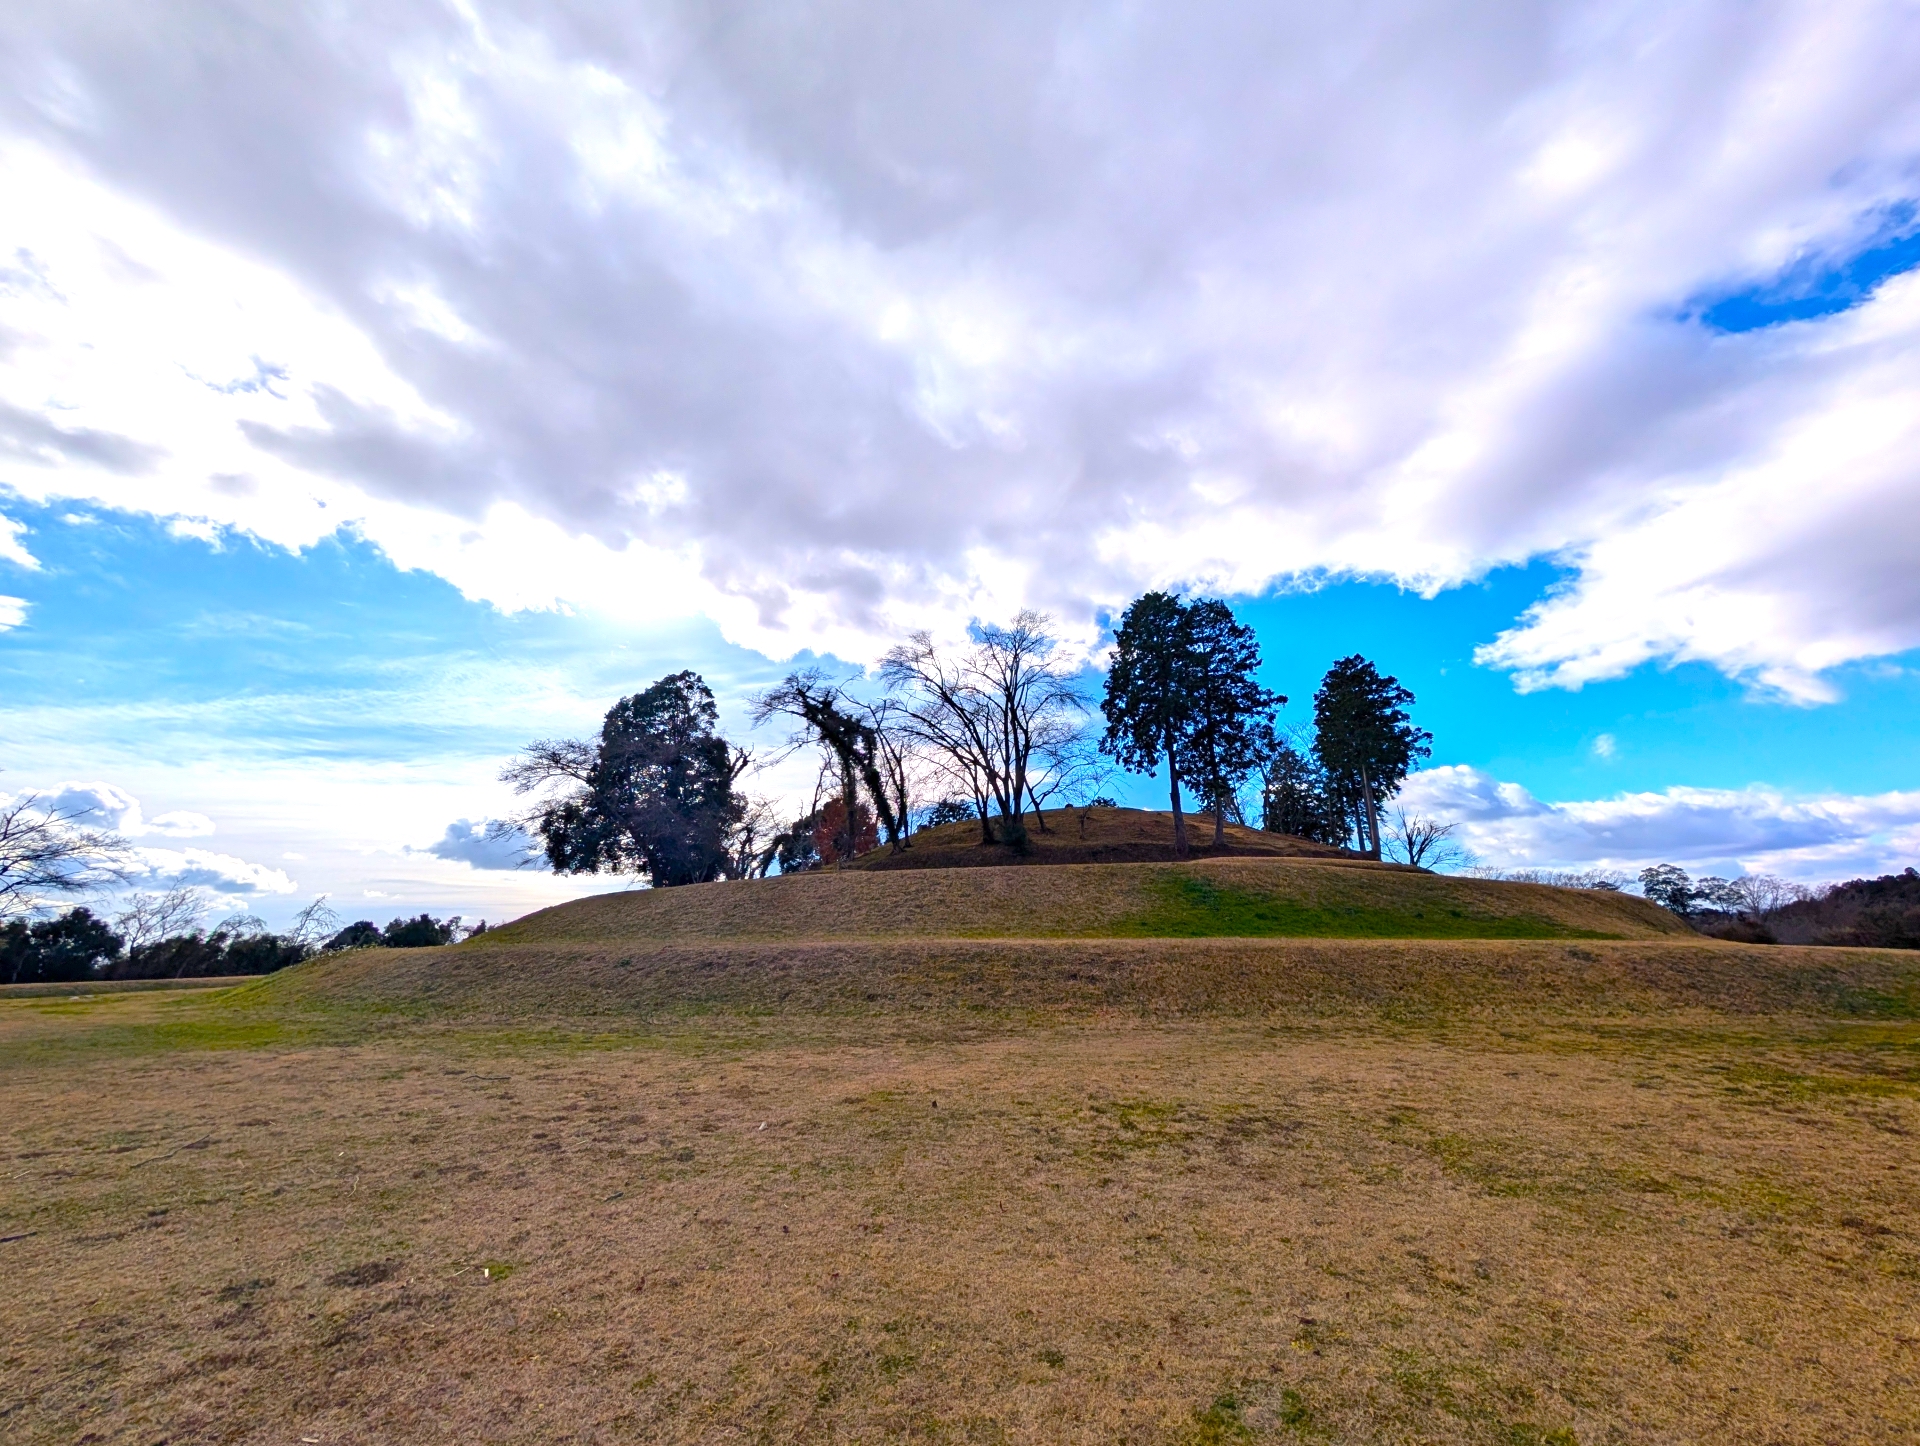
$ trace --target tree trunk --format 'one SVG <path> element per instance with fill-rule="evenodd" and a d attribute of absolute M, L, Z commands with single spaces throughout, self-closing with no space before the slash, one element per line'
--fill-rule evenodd
<path fill-rule="evenodd" d="M 1175 849 L 1177 857 L 1184 858 L 1189 855 L 1189 847 L 1181 803 L 1179 779 L 1175 757 L 1172 733 L 1169 727 L 1165 736 L 1170 786 L 1171 809 L 1174 821 Z"/>
<path fill-rule="evenodd" d="M 1052 832 L 1045 822 L 1041 806 L 1029 782 L 1027 789 L 1027 798 L 1033 809 L 1036 823 L 1040 832 L 1045 833 Z"/>
<path fill-rule="evenodd" d="M 1363 806 L 1368 836 L 1363 842 L 1370 858 L 1377 861 L 1381 858 L 1378 810 L 1366 768 L 1362 763 L 1360 771 L 1363 799 Z"/>
<path fill-rule="evenodd" d="M 859 800 L 854 768 L 850 759 L 843 755 L 841 759 L 843 778 L 843 802 L 845 814 L 843 842 L 839 848 L 841 856 L 839 863 L 843 865 L 852 858 L 858 837 L 857 809 Z"/>
<path fill-rule="evenodd" d="M 1010 812 L 1003 803 L 1003 819 L 1012 832 L 1002 840 L 1025 852 L 1029 845 L 1025 816 L 1026 782 L 1024 767 L 1016 763 L 1012 770 L 1010 800 Z"/>
<path fill-rule="evenodd" d="M 1225 818 L 1225 801 L 1224 796 L 1217 796 L 1215 800 L 1214 815 L 1214 847 L 1219 848 L 1224 848 L 1226 842 L 1224 830 Z"/>

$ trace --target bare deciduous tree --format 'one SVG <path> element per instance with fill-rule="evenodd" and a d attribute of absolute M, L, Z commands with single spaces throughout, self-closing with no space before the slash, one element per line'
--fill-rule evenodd
<path fill-rule="evenodd" d="M 764 877 L 773 865 L 784 837 L 776 801 L 762 796 L 748 796 L 740 820 L 734 824 L 728 839 L 730 861 L 727 877 L 738 880 Z"/>
<path fill-rule="evenodd" d="M 1452 823 L 1443 823 L 1422 815 L 1410 815 L 1403 809 L 1396 809 L 1389 818 L 1384 843 L 1386 857 L 1414 866 L 1436 870 L 1467 861 L 1466 851 L 1452 837 L 1459 825 Z"/>
<path fill-rule="evenodd" d="M 995 842 L 990 803 L 1000 792 L 987 700 L 961 660 L 944 655 L 928 631 L 912 633 L 908 642 L 889 651 L 882 662 L 881 677 L 900 706 L 903 727 L 928 750 L 936 769 L 974 800 L 984 845 Z"/>
<path fill-rule="evenodd" d="M 329 895 L 321 894 L 297 913 L 283 935 L 289 942 L 309 951 L 316 951 L 337 933 L 341 925 L 340 916 L 328 904 Z"/>
<path fill-rule="evenodd" d="M 1788 905 L 1814 898 L 1814 891 L 1805 886 L 1772 875 L 1761 874 L 1744 876 L 1727 882 L 1728 899 L 1736 911 L 1756 920 L 1762 919 Z"/>
<path fill-rule="evenodd" d="M 838 766 L 848 828 L 856 826 L 862 787 L 892 851 L 911 847 L 909 832 L 913 773 L 913 736 L 905 727 L 905 712 L 893 698 L 872 705 L 859 700 L 816 668 L 790 674 L 780 685 L 752 699 L 752 721 L 758 726 L 779 715 L 795 720 L 805 730 L 792 744 L 816 743 Z M 851 856 L 853 840 L 850 835 L 840 856 Z"/>
<path fill-rule="evenodd" d="M 1027 609 L 1006 626 L 981 627 L 976 642 L 955 656 L 944 654 L 928 633 L 922 631 L 886 654 L 880 673 L 898 704 L 904 732 L 927 746 L 954 783 L 967 789 L 980 807 L 984 844 L 996 841 L 1023 848 L 1027 837 L 1025 811 L 1030 801 L 1039 810 L 1033 784 L 1052 758 L 1064 761 L 1088 705 L 1053 656 L 1057 648 L 1048 616 Z"/>
<path fill-rule="evenodd" d="M 1494 866 L 1475 865 L 1461 871 L 1469 877 L 1489 880 L 1539 884 L 1552 887 L 1610 892 L 1624 892 L 1634 879 L 1628 874 L 1599 868 L 1575 871 L 1532 868 L 1504 869 Z"/>
<path fill-rule="evenodd" d="M 130 856 L 126 842 L 116 834 L 79 825 L 80 814 L 46 805 L 37 794 L 23 793 L 0 803 L 0 919 L 33 915 L 42 912 L 53 898 L 71 896 L 124 881 Z"/>
<path fill-rule="evenodd" d="M 130 950 L 188 933 L 199 926 L 210 906 L 205 891 L 195 886 L 180 885 L 163 891 L 143 891 L 128 896 L 112 924 Z"/>
<path fill-rule="evenodd" d="M 1034 762 L 1029 771 L 1027 792 L 1040 828 L 1047 831 L 1042 808 L 1057 799 L 1062 806 L 1083 806 L 1111 782 L 1117 770 L 1099 751 L 1096 740 L 1088 736 L 1080 718 L 1059 719 L 1059 726 L 1043 731 L 1034 747 Z"/>

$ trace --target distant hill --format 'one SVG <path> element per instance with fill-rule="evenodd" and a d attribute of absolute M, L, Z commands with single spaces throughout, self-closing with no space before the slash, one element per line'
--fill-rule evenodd
<path fill-rule="evenodd" d="M 1766 928 L 1779 942 L 1913 949 L 1920 949 L 1920 873 L 1910 866 L 1902 873 L 1866 880 L 1854 880 L 1836 887 L 1819 898 L 1788 905 L 1767 916 Z"/>
<path fill-rule="evenodd" d="M 981 825 L 976 821 L 944 825 L 912 834 L 908 847 L 896 853 L 883 846 L 857 858 L 848 867 L 865 870 L 886 870 L 1020 865 L 1170 862 L 1176 859 L 1171 812 L 1100 807 L 1045 810 L 1029 828 L 1029 848 L 1023 853 L 1002 845 L 983 846 Z M 1225 848 L 1213 848 L 1214 821 L 1210 813 L 1186 816 L 1191 857 L 1350 858 L 1345 850 L 1295 837 L 1228 823 Z"/>

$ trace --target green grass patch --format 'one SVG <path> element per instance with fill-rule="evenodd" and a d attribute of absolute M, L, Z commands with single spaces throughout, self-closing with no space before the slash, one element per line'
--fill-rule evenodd
<path fill-rule="evenodd" d="M 1909 1020 L 1920 1019 L 1920 987 L 1910 980 L 1903 989 L 1884 990 L 1867 987 L 1843 987 L 1837 992 L 1836 1004 L 1840 1012 L 1855 1017 L 1870 1019 Z"/>
<path fill-rule="evenodd" d="M 1112 932 L 1125 937 L 1248 937 L 1528 939 L 1607 939 L 1621 936 L 1575 928 L 1536 916 L 1483 914 L 1438 900 L 1393 908 L 1356 902 L 1306 901 L 1245 891 L 1194 875 L 1177 875 L 1154 880 L 1151 886 L 1158 898 L 1150 909 L 1118 924 Z"/>
<path fill-rule="evenodd" d="M 1798 1102 L 1808 1102 L 1830 1097 L 1867 1097 L 1874 1098 L 1910 1097 L 1920 1091 L 1920 1082 L 1910 1070 L 1899 1074 L 1877 1073 L 1816 1073 L 1791 1070 L 1765 1061 L 1740 1061 L 1719 1068 L 1729 1090 L 1736 1094 L 1754 1094 Z"/>
<path fill-rule="evenodd" d="M 1243 1417 L 1241 1403 L 1234 1394 L 1227 1393 L 1219 1396 L 1204 1410 L 1196 1411 L 1191 1425 L 1182 1438 L 1184 1446 L 1224 1446 L 1228 1443 L 1253 1441 L 1255 1434 Z"/>
<path fill-rule="evenodd" d="M 147 1055 L 189 1051 L 251 1050 L 324 1042 L 332 1032 L 307 1023 L 279 1018 L 233 1018 L 210 1013 L 201 1017 L 80 1020 L 70 1029 L 11 1040 L 2 1054 L 7 1067 L 45 1063 L 56 1058 Z"/>

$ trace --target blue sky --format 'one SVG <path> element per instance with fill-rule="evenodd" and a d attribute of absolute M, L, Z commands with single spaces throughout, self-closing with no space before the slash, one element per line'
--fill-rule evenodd
<path fill-rule="evenodd" d="M 1766 870 L 1816 880 L 1903 866 L 1920 853 L 1915 733 L 1920 584 L 1920 35 L 1902 2 L 1489 3 L 1484 25 L 1408 0 L 1360 12 L 1233 3 L 836 8 L 831 26 L 773 6 L 716 31 L 699 5 L 257 7 L 187 0 L 161 29 L 109 1 L 9 10 L 0 32 L 0 791 L 77 789 L 148 851 L 150 883 L 188 878 L 273 918 L 321 890 L 352 911 L 518 912 L 583 886 L 490 867 L 471 830 L 509 806 L 496 772 L 528 737 L 588 730 L 612 698 L 682 665 L 705 673 L 729 710 L 797 657 L 867 663 L 911 628 L 949 637 L 1031 606 L 1053 615 L 1068 649 L 1097 656 L 1102 621 L 1150 586 L 1227 595 L 1255 624 L 1296 717 L 1329 660 L 1359 650 L 1412 686 L 1437 749 L 1404 801 L 1450 821 L 1488 864 Z M 797 760 L 763 783 L 787 795 L 807 784 Z"/>
<path fill-rule="evenodd" d="M 534 736 L 589 733 L 611 699 L 686 665 L 699 669 L 720 693 L 730 732 L 748 738 L 741 699 L 793 665 L 726 642 L 712 622 L 693 618 L 645 630 L 571 612 L 503 610 L 464 598 L 443 578 L 399 569 L 366 540 L 344 533 L 297 552 L 232 534 L 209 540 L 137 514 L 8 503 L 37 568 L 10 567 L 4 581 L 30 602 L 26 623 L 0 635 L 0 725 L 11 744 L 9 783 L 105 783 L 138 798 L 148 818 L 183 810 L 207 816 L 213 826 L 194 843 L 284 875 L 267 887 L 217 885 L 227 903 L 278 918 L 321 891 L 351 913 L 381 916 L 416 908 L 497 917 L 580 892 L 581 886 L 428 853 L 450 825 L 498 816 L 512 802 L 492 777 L 506 757 Z M 1293 697 L 1282 721 L 1309 718 L 1313 685 L 1335 657 L 1360 651 L 1416 691 L 1416 719 L 1435 734 L 1434 767 L 1467 768 L 1552 802 L 1666 794 L 1676 784 L 1739 796 L 1756 785 L 1798 799 L 1910 789 L 1920 736 L 1920 672 L 1911 656 L 1841 671 L 1838 702 L 1807 707 L 1755 690 L 1703 665 L 1651 666 L 1579 689 L 1518 690 L 1509 675 L 1474 662 L 1474 653 L 1563 580 L 1542 563 L 1428 597 L 1387 584 L 1351 581 L 1235 602 L 1262 639 L 1268 683 Z M 1165 806 L 1159 780 L 1118 778 L 1108 787 L 1130 803 Z M 343 785 L 368 808 L 328 806 Z M 1738 857 L 1690 863 L 1738 873 Z M 1547 854 L 1520 862 L 1591 863 Z M 817 660 L 849 674 L 856 666 L 831 657 Z"/>

